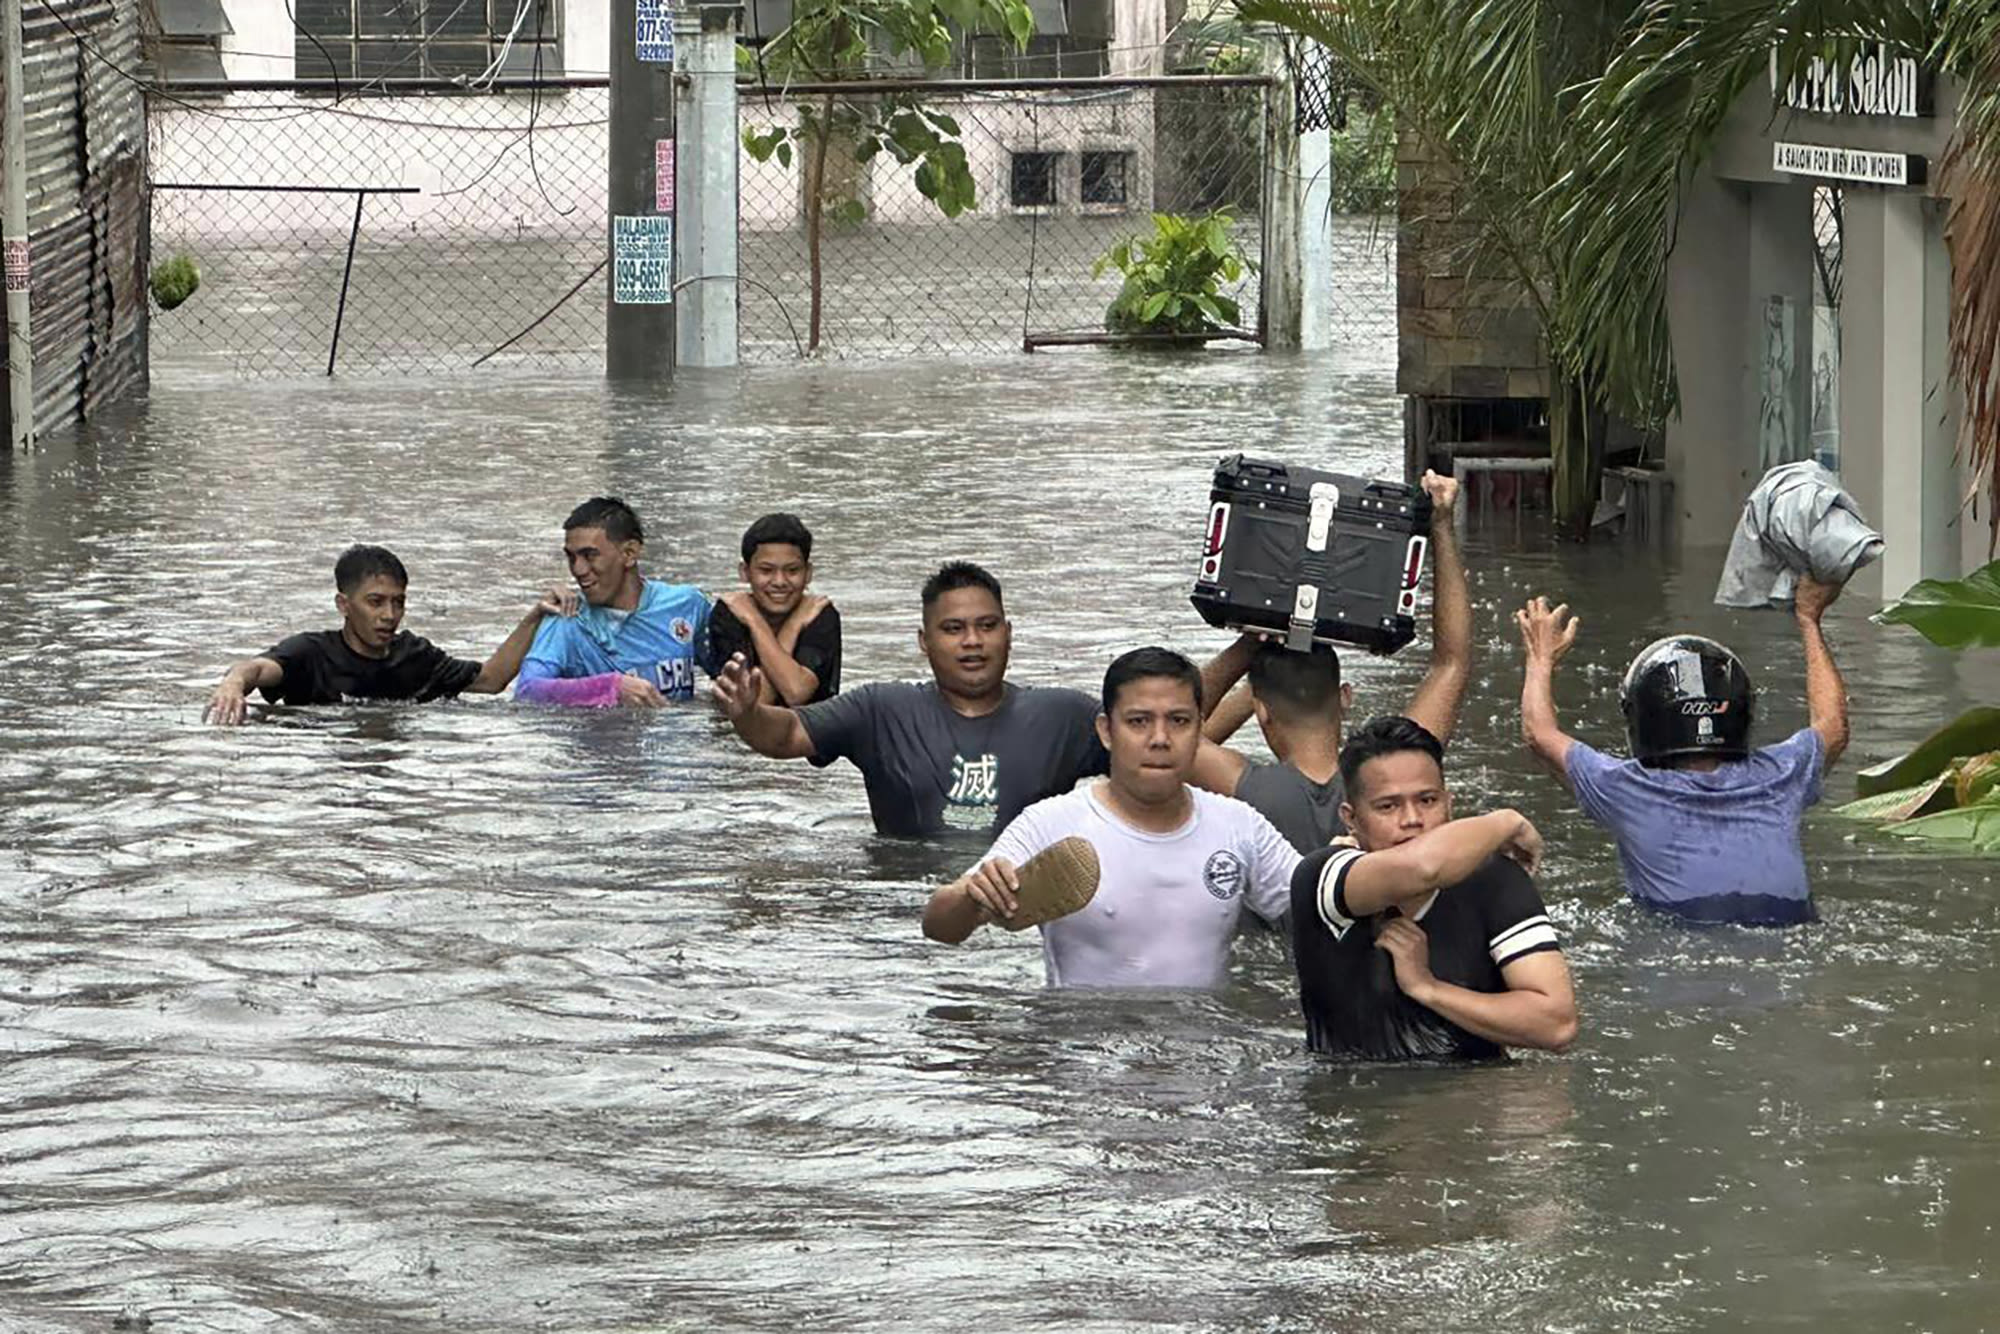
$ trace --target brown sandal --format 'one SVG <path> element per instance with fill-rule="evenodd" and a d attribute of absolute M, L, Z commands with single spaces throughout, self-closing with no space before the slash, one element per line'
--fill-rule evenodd
<path fill-rule="evenodd" d="M 1034 856 L 1016 870 L 1018 885 L 1015 913 L 998 923 L 1010 930 L 1021 930 L 1069 915 L 1088 905 L 1097 890 L 1101 871 L 1095 846 L 1079 835 L 1063 838 Z"/>

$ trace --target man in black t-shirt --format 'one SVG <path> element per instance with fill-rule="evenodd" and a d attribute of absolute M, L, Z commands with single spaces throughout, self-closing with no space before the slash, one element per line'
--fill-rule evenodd
<path fill-rule="evenodd" d="M 809 593 L 813 536 L 800 519 L 788 513 L 772 513 L 753 522 L 742 537 L 740 575 L 750 587 L 717 597 L 697 648 L 698 663 L 712 678 L 737 654 L 763 672 L 762 702 L 796 706 L 825 700 L 838 693 L 841 658 L 841 616 L 829 599 Z"/>
<path fill-rule="evenodd" d="M 463 693 L 499 693 L 514 679 L 543 616 L 574 611 L 574 595 L 562 590 L 545 593 L 494 654 L 483 663 L 452 658 L 428 640 L 399 629 L 406 607 L 408 576 L 402 562 L 384 547 L 357 545 L 344 552 L 335 565 L 336 605 L 344 621 L 340 629 L 294 634 L 260 655 L 237 663 L 225 674 L 205 712 L 215 723 L 229 725 L 244 721 L 248 692 L 258 688 L 271 703 L 315 705 L 361 700 L 412 700 L 426 702 Z"/>
<path fill-rule="evenodd" d="M 1352 699 L 1352 689 L 1342 683 L 1339 656 L 1324 644 L 1302 654 L 1247 633 L 1204 666 L 1205 736 L 1192 781 L 1198 786 L 1248 803 L 1269 819 L 1302 854 L 1323 848 L 1344 830 L 1339 813 L 1343 800 L 1338 769 L 1343 720 Z M 1459 485 L 1454 479 L 1426 471 L 1421 484 L 1433 503 L 1430 538 L 1433 561 L 1432 648 L 1428 669 L 1405 711 L 1440 740 L 1448 742 L 1456 725 L 1470 670 L 1472 647 L 1471 616 L 1465 569 L 1456 544 L 1454 511 Z M 1261 764 L 1224 744 L 1253 713 L 1277 762 Z M 1248 692 L 1231 689 L 1248 672 Z"/>
<path fill-rule="evenodd" d="M 1575 1037 L 1577 1022 L 1571 981 L 1552 925 L 1529 876 L 1540 856 L 1541 839 L 1527 819 L 1511 809 L 1453 821 L 1442 772 L 1442 745 L 1428 731 L 1405 717 L 1377 718 L 1357 731 L 1340 753 L 1347 800 L 1342 811 L 1356 845 L 1324 848 L 1302 860 L 1292 882 L 1291 922 L 1309 1044 L 1318 1053 L 1361 1059 L 1494 1058 L 1510 1047 L 1565 1048 Z"/>
<path fill-rule="evenodd" d="M 952 561 L 923 585 L 923 624 L 918 638 L 932 669 L 931 683 L 872 683 L 797 710 L 762 701 L 762 674 L 740 656 L 725 665 L 715 680 L 715 698 L 750 748 L 772 758 L 806 758 L 819 767 L 845 757 L 862 772 L 876 829 L 891 835 L 926 835 L 954 828 L 993 833 L 1034 802 L 1069 791 L 1081 778 L 1106 774 L 1109 760 L 1096 732 L 1098 702 L 1079 690 L 1014 686 L 1005 680 L 1012 638 L 997 579 L 976 564 Z"/>

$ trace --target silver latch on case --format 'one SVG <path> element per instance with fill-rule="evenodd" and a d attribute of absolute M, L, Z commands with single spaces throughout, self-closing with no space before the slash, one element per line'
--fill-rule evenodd
<path fill-rule="evenodd" d="M 1294 606 L 1288 629 L 1286 646 L 1289 650 L 1303 652 L 1311 650 L 1316 624 L 1316 615 L 1318 588 L 1310 584 L 1301 584 L 1296 589 Z"/>
<path fill-rule="evenodd" d="M 1332 520 L 1339 501 L 1339 489 L 1334 483 L 1318 482 L 1311 485 L 1309 492 L 1310 503 L 1309 524 L 1306 545 L 1308 550 L 1316 553 L 1326 551 Z"/>

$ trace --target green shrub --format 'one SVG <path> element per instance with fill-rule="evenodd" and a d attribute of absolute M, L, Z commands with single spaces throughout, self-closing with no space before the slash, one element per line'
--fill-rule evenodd
<path fill-rule="evenodd" d="M 1233 284 L 1256 269 L 1230 236 L 1233 219 L 1221 212 L 1193 218 L 1170 214 L 1153 214 L 1154 235 L 1127 237 L 1093 265 L 1093 277 L 1113 267 L 1125 276 L 1123 286 L 1106 313 L 1106 325 L 1112 332 L 1187 335 L 1238 326 L 1242 316 L 1237 302 L 1221 293 L 1222 284 Z"/>
<path fill-rule="evenodd" d="M 199 269 L 192 257 L 184 253 L 179 253 L 154 267 L 150 280 L 152 296 L 161 310 L 173 310 L 187 300 L 200 286 L 201 281 Z"/>
<path fill-rule="evenodd" d="M 1396 135 L 1392 117 L 1386 107 L 1371 112 L 1352 107 L 1345 127 L 1331 131 L 1331 164 L 1333 208 L 1340 213 L 1393 214 L 1396 207 Z"/>

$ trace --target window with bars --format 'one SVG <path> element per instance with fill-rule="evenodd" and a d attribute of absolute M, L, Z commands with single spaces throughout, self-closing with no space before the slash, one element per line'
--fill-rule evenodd
<path fill-rule="evenodd" d="M 1117 150 L 1083 151 L 1080 156 L 1080 203 L 1087 205 L 1125 205 L 1128 201 L 1128 169 L 1132 154 Z"/>
<path fill-rule="evenodd" d="M 1057 202 L 1058 171 L 1061 154 L 1050 152 L 1018 151 L 1011 154 L 1011 203 L 1016 208 L 1054 206 Z"/>
<path fill-rule="evenodd" d="M 295 72 L 299 79 L 335 79 L 358 82 L 394 78 L 469 79 L 489 75 L 504 78 L 561 76 L 561 0 L 296 0 Z"/>

